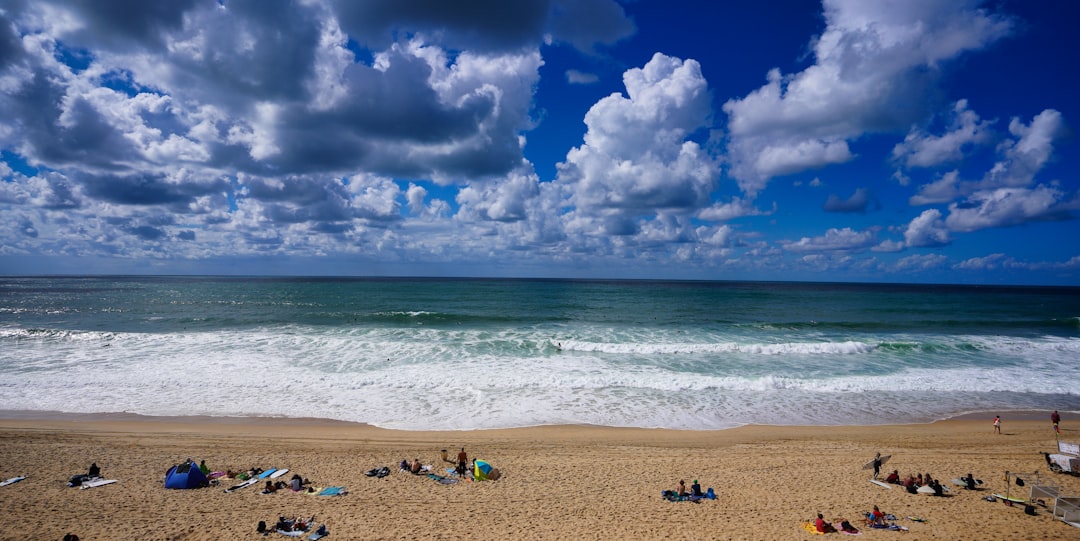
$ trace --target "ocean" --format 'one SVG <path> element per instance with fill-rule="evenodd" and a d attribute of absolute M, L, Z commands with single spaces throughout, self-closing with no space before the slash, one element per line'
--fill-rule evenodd
<path fill-rule="evenodd" d="M 312 417 L 365 423 L 390 429 L 461 430 L 563 424 L 689 429 L 723 429 L 747 424 L 854 425 L 927 422 L 971 412 L 1030 410 L 1080 411 L 1080 288 L 752 282 L 584 281 L 573 280 L 172 277 L 1 277 L 0 282 L 0 410 L 188 416 Z"/>

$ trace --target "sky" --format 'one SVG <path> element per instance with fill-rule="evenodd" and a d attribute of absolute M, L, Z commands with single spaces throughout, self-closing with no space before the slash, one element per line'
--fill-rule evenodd
<path fill-rule="evenodd" d="M 1075 129 L 1080 115 L 1080 4 L 1071 1 L 853 0 L 741 2 L 617 0 L 236 0 L 0 0 L 0 275 L 137 274 L 416 276 L 839 281 L 1080 286 L 1079 155 Z"/>

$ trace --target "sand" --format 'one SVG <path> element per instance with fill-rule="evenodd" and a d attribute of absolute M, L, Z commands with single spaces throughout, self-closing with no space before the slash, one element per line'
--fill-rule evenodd
<path fill-rule="evenodd" d="M 254 530 L 261 519 L 272 525 L 279 516 L 312 516 L 331 530 L 328 539 L 799 539 L 818 538 L 799 527 L 820 512 L 828 518 L 844 517 L 861 528 L 861 516 L 876 504 L 911 530 L 906 533 L 863 529 L 865 539 L 1080 539 L 1080 530 L 1052 518 L 1050 510 L 1038 506 L 1036 517 L 983 497 L 1005 490 L 1004 472 L 1039 472 L 1042 481 L 1061 486 L 1064 493 L 1080 495 L 1080 477 L 1050 473 L 1041 452 L 1056 450 L 1047 412 L 1022 421 L 1003 413 L 1003 435 L 993 434 L 989 415 L 917 425 L 858 427 L 750 426 L 721 431 L 681 431 L 568 426 L 464 432 L 404 432 L 322 420 L 165 418 L 112 415 L 0 414 L 0 479 L 28 473 L 28 480 L 0 488 L 0 539 L 60 539 L 69 531 L 83 539 L 197 540 L 260 539 Z M 264 496 L 256 487 L 226 494 L 222 486 L 191 490 L 164 490 L 164 471 L 188 457 L 205 460 L 212 469 L 289 468 L 320 486 L 345 485 L 347 496 L 319 497 L 286 491 Z M 945 481 L 972 472 L 988 489 L 972 492 L 953 487 L 950 497 L 914 495 L 868 483 L 869 472 L 859 468 L 877 452 L 893 455 L 886 471 L 928 472 Z M 439 451 L 445 448 L 453 456 L 463 445 L 470 456 L 491 461 L 504 475 L 497 481 L 446 484 L 396 471 L 400 460 L 417 458 L 444 474 Z M 719 498 L 699 503 L 663 501 L 660 491 L 674 487 L 680 478 L 714 489 Z M 93 461 L 117 484 L 85 490 L 66 486 L 70 475 L 84 472 Z M 1064 440 L 1080 441 L 1080 423 L 1064 419 Z M 385 464 L 394 472 L 384 479 L 366 477 L 363 472 Z M 1030 487 L 1011 486 L 1011 493 L 1027 497 Z"/>

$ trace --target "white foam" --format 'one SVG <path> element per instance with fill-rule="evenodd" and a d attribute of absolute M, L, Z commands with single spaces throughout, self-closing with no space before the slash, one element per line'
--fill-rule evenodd
<path fill-rule="evenodd" d="M 82 412 L 125 411 L 154 415 L 241 415 L 325 417 L 407 429 L 468 429 L 564 423 L 681 428 L 724 428 L 746 423 L 876 423 L 927 420 L 977 408 L 1048 406 L 1058 409 L 1080 409 L 1076 340 L 966 337 L 948 338 L 949 343 L 977 344 L 974 351 L 961 347 L 931 356 L 884 350 L 871 341 L 787 341 L 774 344 L 741 344 L 731 341 L 675 343 L 669 334 L 659 343 L 605 344 L 599 340 L 565 339 L 562 352 L 551 346 L 551 329 L 493 331 L 381 328 L 326 329 L 294 326 L 280 328 L 173 334 L 0 330 L 0 409 L 31 409 Z"/>

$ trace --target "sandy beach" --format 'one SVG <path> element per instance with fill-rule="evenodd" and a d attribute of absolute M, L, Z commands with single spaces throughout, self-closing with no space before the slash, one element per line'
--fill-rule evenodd
<path fill-rule="evenodd" d="M 828 519 L 843 517 L 862 528 L 861 516 L 876 504 L 910 530 L 905 533 L 863 528 L 863 537 L 879 539 L 1080 539 L 1080 530 L 1052 518 L 1049 508 L 1036 507 L 1036 517 L 984 497 L 1005 490 L 1004 472 L 1038 472 L 1043 482 L 1060 486 L 1063 493 L 1080 495 L 1080 477 L 1050 473 L 1041 452 L 1055 450 L 1055 441 L 1047 413 L 1003 414 L 1002 434 L 993 434 L 990 414 L 919 425 L 839 427 L 748 426 L 724 431 L 681 431 L 568 426 L 461 432 L 403 432 L 324 420 L 284 419 L 147 418 L 129 415 L 0 414 L 0 479 L 26 474 L 28 479 L 0 488 L 0 539 L 58 539 L 73 531 L 83 540 L 110 539 L 212 540 L 261 538 L 255 531 L 260 519 L 272 525 L 279 516 L 313 516 L 331 530 L 328 539 L 790 539 L 816 538 L 799 526 L 820 512 Z M 323 497 L 286 491 L 265 495 L 253 487 L 225 494 L 232 480 L 222 480 L 221 486 L 190 490 L 168 490 L 162 487 L 167 468 L 188 458 L 205 461 L 213 470 L 285 467 L 320 486 L 346 486 L 347 496 Z M 883 469 L 906 473 L 927 472 L 944 481 L 970 473 L 986 482 L 982 491 L 967 491 L 954 486 L 947 498 L 909 494 L 899 487 L 888 489 L 867 482 L 870 472 L 860 468 L 877 452 L 893 456 Z M 504 474 L 498 481 L 445 483 L 397 471 L 400 460 L 419 458 L 439 473 L 447 473 L 439 451 L 447 448 L 452 456 L 463 446 L 471 458 L 486 459 Z M 680 479 L 714 488 L 718 498 L 699 502 L 665 502 L 660 491 L 673 488 Z M 94 461 L 115 484 L 84 490 L 66 486 L 71 475 L 84 472 Z M 1080 441 L 1080 424 L 1067 417 L 1063 423 L 1063 440 Z M 381 479 L 363 475 L 378 466 L 389 466 L 393 473 Z M 1011 486 L 1012 496 L 1028 497 L 1029 487 Z"/>

